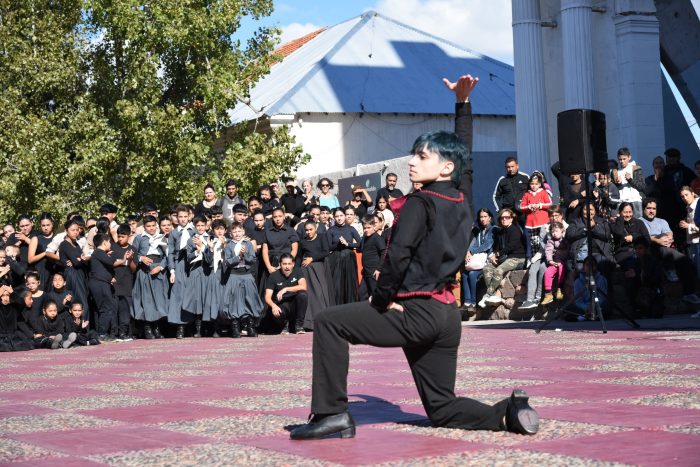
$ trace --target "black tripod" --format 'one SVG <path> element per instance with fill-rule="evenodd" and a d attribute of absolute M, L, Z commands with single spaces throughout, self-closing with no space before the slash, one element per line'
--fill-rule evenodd
<path fill-rule="evenodd" d="M 600 320 L 603 333 L 607 333 L 604 317 L 600 305 L 593 267 L 586 268 L 585 264 L 589 259 L 593 259 L 592 254 L 593 249 L 591 219 L 589 206 L 592 205 L 592 195 L 590 190 L 589 173 L 584 174 L 586 200 L 582 209 L 585 210 L 586 237 L 588 256 L 584 262 L 584 271 L 586 275 L 586 288 L 570 299 L 570 300 L 559 306 L 554 314 L 548 313 L 548 317 L 541 327 L 536 330 L 536 333 L 540 333 L 544 329 L 552 322 L 560 317 L 564 314 L 569 314 L 580 316 L 579 314 L 566 309 L 570 304 L 574 303 L 576 299 L 580 297 L 583 292 L 587 291 L 590 298 L 586 315 L 590 320 Z M 630 317 L 627 314 L 622 308 L 616 307 L 618 311 L 629 324 L 635 328 L 640 328 L 640 325 Z"/>

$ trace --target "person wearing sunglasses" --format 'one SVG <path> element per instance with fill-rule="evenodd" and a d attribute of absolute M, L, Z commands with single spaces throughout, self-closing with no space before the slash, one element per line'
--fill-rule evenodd
<path fill-rule="evenodd" d="M 504 300 L 496 293 L 504 276 L 510 271 L 524 268 L 526 259 L 525 237 L 516 220 L 514 211 L 509 208 L 504 208 L 499 211 L 498 220 L 499 228 L 494 230 L 494 241 L 493 250 L 482 272 L 487 289 L 486 293 L 478 304 L 480 308 L 485 308 L 487 304 L 498 305 Z"/>
<path fill-rule="evenodd" d="M 334 187 L 333 182 L 329 179 L 324 177 L 319 180 L 317 187 L 321 192 L 318 197 L 319 205 L 327 207 L 332 210 L 340 206 L 338 198 L 331 191 Z"/>

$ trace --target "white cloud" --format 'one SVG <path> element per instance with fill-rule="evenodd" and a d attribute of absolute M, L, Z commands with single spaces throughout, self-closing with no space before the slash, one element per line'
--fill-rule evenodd
<path fill-rule="evenodd" d="M 323 26 L 316 25 L 312 23 L 307 23 L 303 24 L 299 23 L 292 23 L 282 27 L 281 42 L 283 44 L 290 41 L 304 36 L 305 35 L 317 30 Z"/>
<path fill-rule="evenodd" d="M 446 39 L 458 45 L 511 64 L 513 63 L 513 53 L 511 0 L 378 0 L 374 9 L 383 15 L 439 37 Z"/>

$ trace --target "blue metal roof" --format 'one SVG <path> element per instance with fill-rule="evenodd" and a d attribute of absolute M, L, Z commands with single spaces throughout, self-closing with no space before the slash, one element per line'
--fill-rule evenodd
<path fill-rule="evenodd" d="M 270 72 L 251 89 L 250 106 L 241 104 L 229 112 L 232 123 L 255 119 L 264 115 L 270 116 L 303 112 L 334 113 L 348 112 L 445 114 L 453 112 L 454 96 L 440 83 L 443 77 L 453 80 L 466 73 L 480 78 L 480 82 L 473 94 L 473 110 L 475 114 L 515 116 L 515 95 L 513 67 L 381 15 L 371 10 L 362 15 L 328 28 L 273 67 Z"/>

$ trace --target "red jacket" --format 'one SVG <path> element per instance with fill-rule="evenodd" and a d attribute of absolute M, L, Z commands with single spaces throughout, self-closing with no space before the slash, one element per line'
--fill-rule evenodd
<path fill-rule="evenodd" d="M 542 187 L 535 192 L 528 190 L 523 197 L 520 207 L 521 211 L 526 214 L 526 219 L 525 226 L 528 228 L 536 228 L 541 227 L 549 223 L 548 209 L 552 204 L 551 196 Z M 533 211 L 529 210 L 531 205 L 541 205 L 537 210 Z"/>

